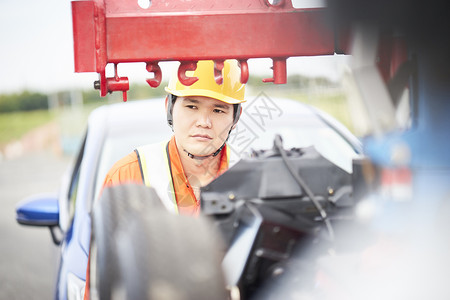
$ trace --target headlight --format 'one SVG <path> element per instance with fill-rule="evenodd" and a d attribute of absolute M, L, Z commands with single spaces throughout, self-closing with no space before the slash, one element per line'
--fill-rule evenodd
<path fill-rule="evenodd" d="M 68 273 L 67 280 L 67 299 L 70 300 L 83 300 L 85 291 L 85 281 L 79 278 L 75 275 L 72 273 Z"/>

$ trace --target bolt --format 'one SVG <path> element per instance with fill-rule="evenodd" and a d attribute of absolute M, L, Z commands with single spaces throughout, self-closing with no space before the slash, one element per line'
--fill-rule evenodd
<path fill-rule="evenodd" d="M 102 87 L 100 85 L 100 82 L 101 81 L 98 80 L 94 81 L 94 89 L 98 90 Z"/>
<path fill-rule="evenodd" d="M 275 277 L 283 274 L 284 273 L 284 269 L 281 267 L 277 267 L 273 270 L 272 275 Z"/>
<path fill-rule="evenodd" d="M 334 193 L 334 189 L 332 187 L 328 187 L 328 193 L 329 195 L 333 195 Z"/>

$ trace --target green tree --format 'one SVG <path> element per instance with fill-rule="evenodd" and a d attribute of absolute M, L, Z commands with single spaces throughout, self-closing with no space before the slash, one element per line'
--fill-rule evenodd
<path fill-rule="evenodd" d="M 35 92 L 25 91 L 19 94 L 12 94 L 0 95 L 0 112 L 2 112 L 29 111 L 35 110 L 48 109 L 48 100 L 46 95 Z"/>

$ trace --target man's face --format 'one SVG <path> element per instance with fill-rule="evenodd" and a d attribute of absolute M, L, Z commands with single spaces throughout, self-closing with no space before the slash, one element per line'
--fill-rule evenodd
<path fill-rule="evenodd" d="M 192 96 L 188 97 L 178 97 L 173 107 L 173 129 L 178 148 L 182 151 L 185 150 L 194 155 L 203 156 L 209 155 L 213 153 L 222 146 L 225 141 L 232 126 L 233 120 L 233 105 L 211 98 L 200 96 Z"/>

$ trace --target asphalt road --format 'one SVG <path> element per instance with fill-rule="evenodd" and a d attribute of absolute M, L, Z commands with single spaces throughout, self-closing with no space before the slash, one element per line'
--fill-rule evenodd
<path fill-rule="evenodd" d="M 0 201 L 1 205 L 0 212 L 0 299 L 53 299 L 54 280 L 56 273 L 56 266 L 58 255 L 58 249 L 52 242 L 49 230 L 45 228 L 38 228 L 16 224 L 15 219 L 15 208 L 18 202 L 30 195 L 49 192 L 56 192 L 61 178 L 70 160 L 68 157 L 57 156 L 48 151 L 41 151 L 27 154 L 20 158 L 0 161 Z"/>

